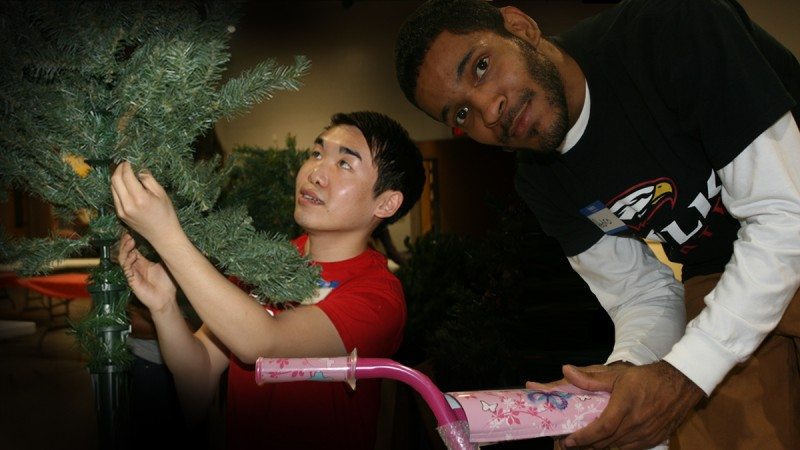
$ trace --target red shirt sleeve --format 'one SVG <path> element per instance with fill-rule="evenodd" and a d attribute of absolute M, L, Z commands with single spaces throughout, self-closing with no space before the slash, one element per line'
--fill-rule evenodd
<path fill-rule="evenodd" d="M 317 304 L 329 318 L 336 328 L 348 353 L 357 348 L 358 355 L 368 357 L 391 357 L 401 344 L 406 316 L 405 303 L 401 284 L 388 270 L 384 276 L 372 276 L 359 278 L 336 288 L 322 301 Z"/>

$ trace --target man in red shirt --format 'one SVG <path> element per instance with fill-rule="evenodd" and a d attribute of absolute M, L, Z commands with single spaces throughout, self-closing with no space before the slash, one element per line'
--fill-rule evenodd
<path fill-rule="evenodd" d="M 163 358 L 174 376 L 184 412 L 190 422 L 203 418 L 216 392 L 221 374 L 228 369 L 226 436 L 229 448 L 373 449 L 375 441 L 380 392 L 378 381 L 360 382 L 357 391 L 350 391 L 344 383 L 292 383 L 256 386 L 253 365 L 258 357 L 294 357 L 343 356 L 357 348 L 360 356 L 391 357 L 401 342 L 406 312 L 401 284 L 387 269 L 386 259 L 367 245 L 373 230 L 401 218 L 419 198 L 424 180 L 421 154 L 404 129 L 392 119 L 373 111 L 334 115 L 328 128 L 318 137 L 308 159 L 297 173 L 295 219 L 306 233 L 293 241 L 299 252 L 321 266 L 320 288 L 314 299 L 299 299 L 295 307 L 275 312 L 258 305 L 245 291 L 225 278 L 191 243 L 181 227 L 170 199 L 155 179 L 147 173 L 134 174 L 129 163 L 122 163 L 114 172 L 111 183 L 117 214 L 128 226 L 150 242 L 164 262 L 156 264 L 141 256 L 129 234 L 122 237 L 119 259 L 135 295 L 149 308 L 155 324 Z M 187 327 L 176 302 L 176 284 L 181 288 L 204 323 L 195 334 Z"/>

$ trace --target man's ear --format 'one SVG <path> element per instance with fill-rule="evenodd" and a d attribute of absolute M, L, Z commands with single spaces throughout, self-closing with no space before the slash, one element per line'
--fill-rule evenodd
<path fill-rule="evenodd" d="M 541 38 L 541 32 L 536 22 L 529 16 L 517 8 L 512 6 L 500 7 L 500 11 L 504 19 L 505 27 L 508 31 L 517 37 L 529 42 L 536 49 Z"/>
<path fill-rule="evenodd" d="M 399 191 L 389 190 L 380 194 L 378 198 L 378 205 L 375 212 L 375 216 L 382 219 L 385 219 L 392 216 L 399 209 L 403 202 L 403 194 Z"/>

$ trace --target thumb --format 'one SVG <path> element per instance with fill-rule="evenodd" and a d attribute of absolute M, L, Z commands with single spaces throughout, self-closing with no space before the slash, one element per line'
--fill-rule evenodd
<path fill-rule="evenodd" d="M 613 386 L 614 376 L 612 372 L 595 372 L 585 371 L 571 365 L 566 365 L 562 367 L 562 371 L 567 381 L 579 388 L 590 391 L 602 391 L 611 392 Z"/>
<path fill-rule="evenodd" d="M 154 194 L 159 195 L 165 193 L 164 189 L 152 175 L 148 170 L 142 170 L 137 176 L 142 185 L 150 192 Z"/>

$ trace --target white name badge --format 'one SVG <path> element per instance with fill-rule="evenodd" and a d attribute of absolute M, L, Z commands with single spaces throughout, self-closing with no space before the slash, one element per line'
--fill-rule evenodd
<path fill-rule="evenodd" d="M 591 204 L 581 209 L 580 213 L 586 217 L 606 234 L 615 235 L 627 230 L 627 227 L 624 222 L 615 215 L 600 201 L 596 201 Z"/>

